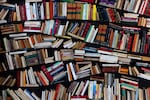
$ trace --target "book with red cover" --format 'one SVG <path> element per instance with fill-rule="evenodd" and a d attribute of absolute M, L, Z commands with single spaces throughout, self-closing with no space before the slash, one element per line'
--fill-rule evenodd
<path fill-rule="evenodd" d="M 82 35 L 82 37 L 84 37 L 85 38 L 88 31 L 90 27 L 91 23 L 88 22 L 86 25 L 86 26 Z"/>
<path fill-rule="evenodd" d="M 26 9 L 24 3 L 23 5 L 19 5 L 20 14 L 21 16 L 21 20 L 27 20 L 26 13 Z"/>
<path fill-rule="evenodd" d="M 71 96 L 72 99 L 77 99 L 75 100 L 82 99 L 82 100 L 85 99 L 85 100 L 89 97 L 86 95 L 84 96 Z"/>
<path fill-rule="evenodd" d="M 100 48 L 97 49 L 100 50 L 101 50 L 109 52 L 113 52 L 113 50 L 109 48 L 104 47 L 100 47 Z"/>
<path fill-rule="evenodd" d="M 27 26 L 29 27 L 26 26 L 22 29 L 27 30 L 39 30 L 40 32 L 41 28 L 39 27 L 33 27 Z"/>
<path fill-rule="evenodd" d="M 111 8 L 106 8 L 107 14 L 109 18 L 110 23 L 111 22 L 115 22 L 115 13 L 113 9 Z"/>
<path fill-rule="evenodd" d="M 138 88 L 139 84 L 137 83 L 124 81 L 123 79 L 120 79 L 120 83 L 125 83 L 135 86 L 137 86 Z"/>
<path fill-rule="evenodd" d="M 118 44 L 117 48 L 120 49 L 122 48 L 120 48 L 123 42 L 122 38 L 123 40 L 124 31 L 122 31 L 122 34 L 120 36 L 120 40 L 118 40 Z"/>
<path fill-rule="evenodd" d="M 141 71 L 142 70 L 146 72 L 150 72 L 150 69 L 149 68 L 141 67 Z"/>
<path fill-rule="evenodd" d="M 17 77 L 16 75 L 17 79 L 16 85 L 19 86 L 20 86 L 20 71 L 17 71 L 17 75 L 16 73 Z"/>
<path fill-rule="evenodd" d="M 44 13 L 44 19 L 46 19 L 46 0 L 43 0 L 43 5 L 44 11 L 43 9 Z"/>
<path fill-rule="evenodd" d="M 118 67 L 103 67 L 102 70 L 102 72 L 106 73 L 113 72 L 118 72 Z"/>
<path fill-rule="evenodd" d="M 79 0 L 83 2 L 94 3 L 95 0 Z"/>
<path fill-rule="evenodd" d="M 53 19 L 53 2 L 50 0 L 49 4 L 50 12 L 50 19 Z"/>
<path fill-rule="evenodd" d="M 54 96 L 54 100 L 57 100 L 57 97 L 60 91 L 61 84 L 57 84 L 56 87 L 56 91 Z"/>
<path fill-rule="evenodd" d="M 110 34 L 109 39 L 109 46 L 112 47 L 113 40 L 114 36 L 114 30 L 112 29 L 110 29 L 110 33 L 108 34 Z"/>
<path fill-rule="evenodd" d="M 47 77 L 49 81 L 53 81 L 53 77 L 50 75 L 50 71 L 49 73 L 45 65 L 44 65 L 42 66 L 41 67 L 41 68 L 44 73 Z"/>
<path fill-rule="evenodd" d="M 58 21 L 57 19 L 55 22 L 54 30 L 54 34 L 52 35 L 56 35 L 58 31 L 60 23 L 59 19 Z"/>
<path fill-rule="evenodd" d="M 131 36 L 130 34 L 127 46 L 127 51 L 130 51 L 131 49 L 133 38 L 132 34 Z"/>
<path fill-rule="evenodd" d="M 39 78 L 41 82 L 44 86 L 47 86 L 48 85 L 44 79 L 41 75 L 40 72 L 37 71 L 37 73 L 36 71 L 37 75 Z"/>

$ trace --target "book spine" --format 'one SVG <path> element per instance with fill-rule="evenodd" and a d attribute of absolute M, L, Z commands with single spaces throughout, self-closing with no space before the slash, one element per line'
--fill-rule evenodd
<path fill-rule="evenodd" d="M 45 74 L 49 80 L 49 81 L 53 81 L 53 78 L 48 71 L 46 67 L 46 66 L 43 65 L 41 68 L 42 70 Z"/>

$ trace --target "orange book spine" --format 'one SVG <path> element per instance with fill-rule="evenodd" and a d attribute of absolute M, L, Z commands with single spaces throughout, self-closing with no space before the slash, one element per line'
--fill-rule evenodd
<path fill-rule="evenodd" d="M 37 72 L 36 71 L 37 75 L 44 86 L 47 86 L 48 85 L 44 79 L 41 75 L 40 72 Z"/>
<path fill-rule="evenodd" d="M 50 11 L 49 9 L 50 13 L 50 19 L 53 19 L 53 2 L 51 1 L 50 0 L 49 5 Z"/>

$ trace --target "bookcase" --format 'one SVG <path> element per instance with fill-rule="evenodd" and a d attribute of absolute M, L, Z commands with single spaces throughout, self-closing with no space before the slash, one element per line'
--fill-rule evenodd
<path fill-rule="evenodd" d="M 150 25 L 149 0 L 25 0 L 21 1 L 15 0 L 1 0 L 0 3 L 0 67 L 0 99 L 5 100 L 13 99 L 14 100 L 149 100 L 150 98 L 150 77 L 149 79 L 150 71 Z"/>

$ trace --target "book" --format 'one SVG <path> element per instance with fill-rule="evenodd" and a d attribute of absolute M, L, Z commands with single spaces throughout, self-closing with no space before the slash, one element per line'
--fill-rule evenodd
<path fill-rule="evenodd" d="M 100 62 L 104 62 L 117 63 L 118 61 L 118 57 L 116 56 L 104 55 L 100 55 L 100 60 L 99 58 Z"/>

